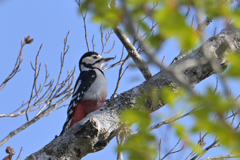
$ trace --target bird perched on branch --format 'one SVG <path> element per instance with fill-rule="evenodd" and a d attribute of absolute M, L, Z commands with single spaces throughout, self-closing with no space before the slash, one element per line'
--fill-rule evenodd
<path fill-rule="evenodd" d="M 102 107 L 105 103 L 104 100 L 105 102 L 107 95 L 107 82 L 106 77 L 104 73 L 101 68 L 104 63 L 113 59 L 115 58 L 102 58 L 98 53 L 94 52 L 86 52 L 81 58 L 79 62 L 79 68 L 81 72 L 79 76 L 75 85 L 72 97 L 67 113 L 67 119 L 63 127 L 63 129 L 60 135 L 61 135 L 67 130 L 71 127 L 77 122 L 80 121 L 88 115 L 89 113 L 94 111 Z"/>

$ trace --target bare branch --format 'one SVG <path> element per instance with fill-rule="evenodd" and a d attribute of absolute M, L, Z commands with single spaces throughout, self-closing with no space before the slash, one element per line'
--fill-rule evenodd
<path fill-rule="evenodd" d="M 87 26 L 86 20 L 87 14 L 87 9 L 85 13 L 81 12 L 82 17 L 84 26 L 85 40 L 88 51 L 90 51 L 89 42 L 88 41 Z M 78 5 L 80 9 L 81 6 L 81 0 L 76 0 L 75 1 Z M 93 45 L 93 51 L 94 49 L 94 45 L 95 47 L 94 43 L 92 43 Z M 94 37 L 92 40 L 93 42 Z"/>
<path fill-rule="evenodd" d="M 20 159 L 21 158 L 21 154 L 23 150 L 23 147 L 21 147 L 20 151 L 16 160 Z"/>
<path fill-rule="evenodd" d="M 38 56 L 39 56 L 42 45 L 41 45 L 39 50 L 36 56 L 34 66 L 31 62 L 32 69 L 34 70 L 34 80 L 30 97 L 30 99 L 26 102 L 23 101 L 22 105 L 16 110 L 10 114 L 1 114 L 0 117 L 14 117 L 25 114 L 27 115 L 30 112 L 35 111 L 37 111 L 37 114 L 31 119 L 27 116 L 28 120 L 27 123 L 24 124 L 15 130 L 13 131 L 0 142 L 0 146 L 7 142 L 10 139 L 15 135 L 28 127 L 37 121 L 41 118 L 47 116 L 56 110 L 65 106 L 67 105 L 62 105 L 59 107 L 60 104 L 66 100 L 72 95 L 72 91 L 71 87 L 73 83 L 75 69 L 76 67 L 70 72 L 68 72 L 68 74 L 64 80 L 62 82 L 60 81 L 63 69 L 65 57 L 69 49 L 69 46 L 67 45 L 67 41 L 70 30 L 69 30 L 64 41 L 64 46 L 63 51 L 60 58 L 61 59 L 61 63 L 59 75 L 56 83 L 54 86 L 54 79 L 47 83 L 49 75 L 47 68 L 47 64 L 45 64 L 45 71 L 46 69 L 45 79 L 43 85 L 40 84 L 38 88 L 37 85 L 37 80 L 39 76 L 40 72 L 41 62 L 39 65 L 38 62 Z M 45 90 L 44 92 L 43 94 L 43 90 Z"/>
<path fill-rule="evenodd" d="M 130 56 L 129 55 L 122 61 L 122 60 L 124 52 L 124 48 L 123 46 L 122 55 L 120 61 L 124 62 L 122 63 L 120 67 L 119 72 L 117 83 L 116 87 L 111 97 L 112 98 L 114 98 L 117 93 L 121 79 L 123 76 L 125 72 L 129 67 L 130 65 L 127 66 L 123 72 L 122 73 L 123 67 L 124 65 Z"/>
<path fill-rule="evenodd" d="M 158 145 L 159 149 L 159 160 L 161 160 L 161 137 Z"/>
<path fill-rule="evenodd" d="M 236 155 L 231 154 L 227 155 L 222 155 L 220 156 L 208 157 L 200 160 L 209 160 L 218 159 L 222 159 L 225 158 L 223 159 L 228 158 L 239 158 L 240 156 L 240 155 Z"/>
<path fill-rule="evenodd" d="M 218 143 L 218 140 L 215 140 L 214 142 L 204 149 L 202 154 L 200 155 L 196 155 L 192 158 L 190 159 L 193 160 L 194 160 L 200 156 L 203 155 L 209 150 L 214 147 L 217 147 L 219 145 L 215 145 Z"/>
<path fill-rule="evenodd" d="M 159 128 L 164 125 L 167 124 L 172 123 L 191 114 L 195 111 L 201 106 L 199 105 L 195 107 L 195 108 L 188 112 L 184 114 L 174 116 L 174 117 L 167 120 L 161 122 L 150 127 L 149 130 L 149 131 L 153 131 L 155 129 Z M 137 131 L 132 134 L 135 134 L 139 131 Z"/>
<path fill-rule="evenodd" d="M 94 38 L 94 34 L 92 38 L 92 43 L 93 51 L 95 51 L 95 47 Z"/>
<path fill-rule="evenodd" d="M 87 29 L 86 19 L 87 13 L 87 9 L 84 15 L 82 14 L 84 24 L 85 38 L 86 43 L 88 50 L 89 52 L 90 50 L 89 43 L 88 42 Z M 80 4 L 80 3 L 79 2 L 79 4 Z"/>
<path fill-rule="evenodd" d="M 182 138 L 180 138 L 173 148 L 164 156 L 161 160 L 165 159 L 168 155 L 182 151 L 184 148 L 184 144 L 182 148 L 176 151 L 173 151 L 178 145 L 180 143 L 181 139 Z"/>
<path fill-rule="evenodd" d="M 66 81 L 63 81 L 61 85 L 59 83 L 62 73 L 64 64 L 65 57 L 69 49 L 69 45 L 67 45 L 68 36 L 70 32 L 70 29 L 67 34 L 65 39 L 64 40 L 64 48 L 62 53 L 61 51 L 61 58 L 60 56 L 61 61 L 60 72 L 58 76 L 57 83 L 52 91 L 52 94 L 48 97 L 51 98 L 52 96 L 56 96 L 61 90 L 65 85 Z M 60 87 L 57 86 L 60 85 Z"/>
<path fill-rule="evenodd" d="M 115 41 L 114 39 L 113 44 L 109 51 L 105 51 L 105 48 L 109 41 L 112 34 L 114 33 L 113 30 L 111 30 L 105 33 L 105 43 L 104 40 L 104 34 L 103 29 L 101 24 L 100 28 L 101 38 L 102 47 L 102 51 L 100 55 L 102 55 L 106 53 L 110 53 L 114 47 L 115 45 Z"/>
<path fill-rule="evenodd" d="M 119 26 L 116 26 L 114 30 L 115 33 L 123 44 L 127 50 L 129 55 L 130 55 L 133 60 L 139 69 L 142 73 L 146 80 L 150 78 L 151 76 L 152 78 L 152 75 L 149 69 L 147 64 L 141 57 L 137 52 L 135 48 L 131 43 L 130 41 L 123 32 Z"/>
<path fill-rule="evenodd" d="M 16 135 L 18 133 L 22 131 L 28 127 L 33 124 L 37 121 L 43 117 L 45 117 L 48 113 L 49 112 L 55 108 L 60 104 L 66 100 L 71 97 L 73 90 L 72 88 L 71 91 L 67 94 L 61 99 L 47 108 L 47 109 L 41 112 L 41 113 L 30 120 L 28 121 L 24 124 L 15 130 L 9 133 L 9 135 L 4 138 L 4 139 L 0 141 L 0 147 L 4 144 L 10 139 Z"/>
<path fill-rule="evenodd" d="M 152 34 L 154 33 L 154 29 L 158 24 L 159 23 L 155 23 L 153 19 L 152 23 L 152 27 L 146 32 L 141 36 L 138 37 L 134 36 L 133 45 L 135 45 L 139 40 L 145 38 L 143 37 L 147 38 L 152 32 Z M 148 12 L 150 13 L 148 14 L 139 21 L 142 22 L 149 17 L 156 7 L 158 6 L 159 2 L 155 2 L 154 1 L 153 6 Z M 136 35 L 140 35 L 140 23 L 138 23 L 138 26 L 136 31 Z M 137 50 L 140 54 L 142 51 L 140 51 L 141 46 L 140 48 L 141 43 L 139 43 L 139 45 L 137 49 Z M 161 43 L 160 41 L 159 43 Z"/>
<path fill-rule="evenodd" d="M 19 54 L 15 63 L 14 67 L 12 71 L 9 75 L 2 83 L 0 86 L 0 91 L 5 88 L 5 87 L 10 80 L 16 75 L 16 73 L 20 71 L 20 66 L 23 60 L 22 57 L 21 59 L 23 52 L 22 54 L 23 47 L 24 47 L 26 43 L 21 40 L 21 47 L 19 53 Z"/>
<path fill-rule="evenodd" d="M 28 106 L 26 112 L 25 111 L 27 121 L 29 121 L 28 112 L 29 111 L 31 102 L 33 98 L 33 93 L 35 88 L 36 90 L 37 79 L 39 75 L 40 71 L 41 63 L 40 61 L 39 68 L 40 69 L 37 69 L 38 65 L 37 60 L 38 62 L 38 57 L 40 53 L 41 49 L 43 45 L 42 43 L 37 54 L 35 58 L 35 66 L 34 68 L 31 61 L 31 64 L 32 68 L 34 71 L 34 76 L 33 85 L 29 101 L 28 102 Z"/>

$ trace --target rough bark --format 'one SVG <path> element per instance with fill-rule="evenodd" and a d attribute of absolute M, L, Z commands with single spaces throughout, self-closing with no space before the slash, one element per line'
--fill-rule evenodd
<path fill-rule="evenodd" d="M 26 158 L 28 160 L 42 160 L 69 159 L 73 160 L 80 159 L 90 153 L 104 149 L 108 144 L 112 138 L 116 136 L 121 127 L 120 123 L 119 114 L 125 109 L 130 107 L 134 108 L 140 94 L 148 93 L 153 88 L 160 89 L 165 86 L 178 87 L 178 85 L 168 73 L 170 71 L 162 70 L 162 71 L 141 84 L 121 94 L 117 97 L 107 101 L 105 106 L 98 110 L 90 114 L 84 119 L 76 124 L 61 136 L 56 138 L 40 150 Z M 182 73 L 185 82 L 190 85 L 194 85 L 200 82 L 214 73 L 214 72 L 209 62 L 204 62 L 203 50 L 213 58 L 221 66 L 226 66 L 227 62 L 224 56 L 224 52 L 228 49 L 232 51 L 240 52 L 240 32 L 236 29 L 232 27 L 228 27 L 223 30 L 217 35 L 211 38 L 207 41 L 201 47 L 169 66 L 168 68 L 175 72 L 173 73 Z M 153 105 L 150 100 L 146 100 L 145 107 L 152 112 L 162 107 L 164 104 L 160 99 L 158 105 Z"/>

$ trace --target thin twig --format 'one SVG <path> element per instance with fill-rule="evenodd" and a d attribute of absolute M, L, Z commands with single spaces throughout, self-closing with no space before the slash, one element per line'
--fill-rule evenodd
<path fill-rule="evenodd" d="M 88 50 L 89 52 L 90 50 L 89 43 L 88 42 L 87 29 L 86 19 L 87 13 L 87 9 L 84 15 L 82 14 L 84 24 L 85 38 L 86 43 Z"/>
<path fill-rule="evenodd" d="M 124 64 L 125 64 L 127 60 L 130 56 L 128 55 L 123 61 L 123 62 L 120 67 L 119 72 L 117 83 L 116 87 L 111 97 L 112 98 L 114 98 L 117 93 L 121 79 L 123 76 L 125 72 L 129 67 L 130 65 L 127 66 L 123 72 L 122 72 Z M 122 61 L 123 56 L 124 52 L 124 48 L 123 46 L 122 55 L 120 61 Z"/>
<path fill-rule="evenodd" d="M 181 115 L 177 115 L 172 118 L 169 119 L 161 122 L 150 127 L 149 130 L 149 131 L 153 131 L 153 130 L 158 128 L 166 124 L 168 124 L 176 121 L 191 114 L 195 111 L 200 107 L 200 105 L 196 107 L 190 111 L 186 113 Z"/>
<path fill-rule="evenodd" d="M 188 6 L 188 9 L 186 14 L 185 17 L 185 19 L 188 15 L 191 9 L 189 4 Z"/>
<path fill-rule="evenodd" d="M 87 18 L 87 9 L 85 13 L 85 14 L 81 12 L 82 17 L 84 25 L 85 40 L 88 51 L 90 51 L 89 42 L 88 43 L 87 29 L 86 16 Z M 80 9 L 81 6 L 81 0 L 76 0 L 75 1 L 78 5 Z"/>
<path fill-rule="evenodd" d="M 20 68 L 21 62 L 22 64 L 23 59 L 21 58 L 23 53 L 22 51 L 24 46 L 25 46 L 26 43 L 21 40 L 21 47 L 19 53 L 19 54 L 15 63 L 14 67 L 12 71 L 9 75 L 2 83 L 0 86 L 0 91 L 5 88 L 7 84 L 16 74 L 17 73 L 21 70 Z"/>
<path fill-rule="evenodd" d="M 113 49 L 115 45 L 115 41 L 114 39 L 113 44 L 111 48 L 107 51 L 105 51 L 105 47 L 106 47 L 110 39 L 112 34 L 114 33 L 113 30 L 111 30 L 105 33 L 105 43 L 104 40 L 104 34 L 103 29 L 101 24 L 100 28 L 101 38 L 102 47 L 102 51 L 100 55 L 102 55 L 106 53 L 110 53 Z"/>
<path fill-rule="evenodd" d="M 196 155 L 192 158 L 190 159 L 193 160 L 194 160 L 200 156 L 204 154 L 209 150 L 214 147 L 218 147 L 216 145 L 218 142 L 218 140 L 215 140 L 214 142 L 204 149 L 201 155 L 196 154 L 198 155 Z"/>
<path fill-rule="evenodd" d="M 92 43 L 93 51 L 95 51 L 95 47 L 94 38 L 94 34 L 92 38 Z"/>
<path fill-rule="evenodd" d="M 159 160 L 161 160 L 161 137 L 158 145 L 159 149 Z"/>
<path fill-rule="evenodd" d="M 19 154 L 16 160 L 18 160 L 21 156 L 21 152 L 23 151 L 23 147 L 21 147 Z"/>
<path fill-rule="evenodd" d="M 71 91 L 67 94 L 61 99 L 55 103 L 50 106 L 45 110 L 38 115 L 33 118 L 15 130 L 9 133 L 9 135 L 5 137 L 1 142 L 0 140 L 0 147 L 13 137 L 17 134 L 25 129 L 36 122 L 37 121 L 43 117 L 45 117 L 48 112 L 49 112 L 57 106 L 66 100 L 71 97 L 73 90 L 72 88 Z"/>
<path fill-rule="evenodd" d="M 227 155 L 222 155 L 220 156 L 208 157 L 200 160 L 208 160 L 219 159 L 232 158 L 239 158 L 240 156 L 240 155 L 236 155 L 231 154 Z"/>
<path fill-rule="evenodd" d="M 28 112 L 30 108 L 31 102 L 33 98 L 33 93 L 37 83 L 37 79 L 39 75 L 41 66 L 41 61 L 39 64 L 39 69 L 38 66 L 38 62 L 37 64 L 39 54 L 40 54 L 41 49 L 43 45 L 44 44 L 41 44 L 37 54 L 35 58 L 35 67 L 33 67 L 32 62 L 31 60 L 31 64 L 32 68 L 34 71 L 34 77 L 32 89 L 30 97 L 28 104 L 28 105 L 27 109 L 25 113 L 27 121 L 29 121 Z"/>
<path fill-rule="evenodd" d="M 182 138 L 180 138 L 173 148 L 164 156 L 161 160 L 165 159 L 168 155 L 182 151 L 184 147 L 184 144 L 182 148 L 176 151 L 173 151 L 178 145 L 180 143 L 181 139 Z"/>

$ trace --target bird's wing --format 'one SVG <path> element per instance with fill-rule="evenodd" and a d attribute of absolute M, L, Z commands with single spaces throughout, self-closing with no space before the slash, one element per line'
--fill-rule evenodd
<path fill-rule="evenodd" d="M 63 127 L 63 129 L 60 135 L 68 129 L 74 114 L 75 109 L 78 104 L 82 99 L 84 95 L 85 92 L 90 88 L 91 84 L 95 81 L 96 77 L 96 72 L 93 70 L 89 70 L 91 71 L 85 71 L 81 72 L 79 77 L 78 78 L 74 88 L 74 90 L 71 101 L 68 108 L 67 115 L 68 116 L 66 121 Z"/>

